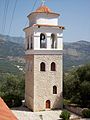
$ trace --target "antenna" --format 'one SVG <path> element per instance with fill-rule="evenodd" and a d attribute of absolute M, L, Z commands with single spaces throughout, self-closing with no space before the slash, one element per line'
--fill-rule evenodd
<path fill-rule="evenodd" d="M 45 5 L 46 0 L 41 0 L 42 4 L 42 6 Z"/>

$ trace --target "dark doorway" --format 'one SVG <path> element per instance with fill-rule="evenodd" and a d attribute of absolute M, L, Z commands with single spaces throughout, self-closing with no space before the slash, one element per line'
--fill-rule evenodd
<path fill-rule="evenodd" d="M 46 103 L 46 108 L 50 108 L 50 100 L 47 100 Z"/>

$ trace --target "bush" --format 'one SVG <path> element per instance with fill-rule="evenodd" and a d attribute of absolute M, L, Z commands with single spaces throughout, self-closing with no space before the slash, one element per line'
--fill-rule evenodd
<path fill-rule="evenodd" d="M 70 116 L 70 112 L 69 112 L 66 110 L 65 110 L 61 112 L 60 118 L 62 118 L 64 120 L 69 120 Z"/>
<path fill-rule="evenodd" d="M 82 114 L 84 118 L 90 118 L 90 109 L 86 108 L 85 107 L 82 111 Z"/>
<path fill-rule="evenodd" d="M 69 105 L 70 104 L 70 100 L 68 100 L 64 99 L 63 104 L 65 105 Z"/>
<path fill-rule="evenodd" d="M 16 95 L 12 95 L 8 94 L 10 95 L 6 95 L 2 97 L 7 105 L 7 106 L 11 108 L 12 107 L 17 107 L 22 105 L 22 101 L 20 97 Z"/>

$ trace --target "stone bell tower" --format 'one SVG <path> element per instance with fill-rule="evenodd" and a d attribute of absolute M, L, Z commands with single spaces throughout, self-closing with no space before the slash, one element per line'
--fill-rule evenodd
<path fill-rule="evenodd" d="M 63 96 L 62 98 L 62 93 L 63 73 L 63 51 L 62 53 L 63 47 L 63 31 L 64 27 L 58 25 L 59 21 L 59 14 L 52 11 L 46 6 L 45 5 L 41 5 L 36 11 L 31 13 L 28 15 L 29 23 L 29 27 L 28 27 L 24 29 L 25 33 L 25 56 L 26 64 L 25 83 L 25 98 L 26 106 L 32 110 L 33 111 L 37 111 L 49 109 L 56 109 L 61 108 L 63 104 L 62 102 Z"/>

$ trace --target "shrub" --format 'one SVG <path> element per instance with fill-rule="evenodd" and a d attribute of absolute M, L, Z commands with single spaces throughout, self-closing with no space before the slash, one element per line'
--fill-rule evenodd
<path fill-rule="evenodd" d="M 69 120 L 70 116 L 70 112 L 66 111 L 68 110 L 63 110 L 65 111 L 62 111 L 60 117 L 64 120 Z"/>
<path fill-rule="evenodd" d="M 20 97 L 17 95 L 12 95 L 8 94 L 10 95 L 6 95 L 2 97 L 7 105 L 7 106 L 11 108 L 12 107 L 17 107 L 22 105 L 22 101 Z"/>
<path fill-rule="evenodd" d="M 70 104 L 70 100 L 68 100 L 64 99 L 63 103 L 65 104 L 63 105 L 69 105 Z"/>
<path fill-rule="evenodd" d="M 85 107 L 82 111 L 82 114 L 84 118 L 90 118 L 90 109 L 86 108 Z"/>

